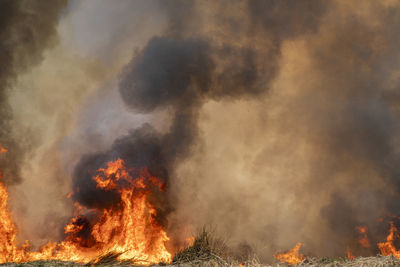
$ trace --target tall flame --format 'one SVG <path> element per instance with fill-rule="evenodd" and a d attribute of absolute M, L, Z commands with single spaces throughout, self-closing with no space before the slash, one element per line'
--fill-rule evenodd
<path fill-rule="evenodd" d="M 151 191 L 150 187 L 154 186 L 163 191 L 164 185 L 158 179 L 150 175 L 147 169 L 141 170 L 141 175 L 135 179 L 132 178 L 121 159 L 117 159 L 116 161 L 108 163 L 108 168 L 99 170 L 99 174 L 93 178 L 97 183 L 97 187 L 107 190 L 116 189 L 120 194 L 123 209 L 118 209 L 104 210 L 98 223 L 93 226 L 92 234 L 96 242 L 105 246 L 106 251 L 111 251 L 123 254 L 118 258 L 122 260 L 135 258 L 137 262 L 143 263 L 166 262 L 171 261 L 171 254 L 166 250 L 165 243 L 169 239 L 166 233 L 156 220 L 157 212 L 154 206 L 148 201 L 147 196 Z"/>
<path fill-rule="evenodd" d="M 294 265 L 298 264 L 305 260 L 305 256 L 301 254 L 299 254 L 299 250 L 302 244 L 303 243 L 298 242 L 294 248 L 285 253 L 276 253 L 274 256 L 274 257 L 282 262 L 285 262 Z"/>
<path fill-rule="evenodd" d="M 14 259 L 17 253 L 16 247 L 15 247 L 17 231 L 12 219 L 12 217 L 7 205 L 8 197 L 8 193 L 6 187 L 0 183 L 0 242 L 0 262 L 6 262 Z"/>
<path fill-rule="evenodd" d="M 19 247 L 16 241 L 17 231 L 7 204 L 8 195 L 6 186 L 0 182 L 0 263 L 9 262 L 21 262 L 37 260 L 47 260 L 51 259 L 69 261 L 88 262 L 95 258 L 111 253 L 118 255 L 118 260 L 129 260 L 134 259 L 134 263 L 147 265 L 154 263 L 171 261 L 171 255 L 166 248 L 165 244 L 169 239 L 163 228 L 156 220 L 157 212 L 154 206 L 149 202 L 148 197 L 153 187 L 163 190 L 165 185 L 156 178 L 150 175 L 147 169 L 140 170 L 139 175 L 135 178 L 131 176 L 122 159 L 118 159 L 107 164 L 107 168 L 101 168 L 93 178 L 96 182 L 98 188 L 105 190 L 116 190 L 120 195 L 121 201 L 117 206 L 101 210 L 97 221 L 92 226 L 85 217 L 85 213 L 91 212 L 75 202 L 75 217 L 64 227 L 66 239 L 59 243 L 50 242 L 41 247 L 39 251 L 30 252 L 30 246 L 28 241 Z M 90 229 L 89 235 L 84 237 L 81 233 Z M 7 152 L 0 147 L 1 152 Z"/>

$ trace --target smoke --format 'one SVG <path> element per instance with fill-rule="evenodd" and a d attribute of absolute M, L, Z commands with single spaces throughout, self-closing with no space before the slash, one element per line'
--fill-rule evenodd
<path fill-rule="evenodd" d="M 164 135 L 159 133 L 147 124 L 118 139 L 108 151 L 85 156 L 77 166 L 74 176 L 74 187 L 80 191 L 75 195 L 75 199 L 87 206 L 98 205 L 108 205 L 116 200 L 114 195 L 97 189 L 87 172 L 92 173 L 110 160 L 120 157 L 128 162 L 128 166 L 136 168 L 146 166 L 152 174 L 160 177 L 169 183 L 171 193 L 167 210 L 174 214 L 197 211 L 195 207 L 191 209 L 179 207 L 175 213 L 173 211 L 186 194 L 195 195 L 201 192 L 190 188 L 176 186 L 178 180 L 173 178 L 180 175 L 175 170 L 192 155 L 194 146 L 199 140 L 199 115 L 204 104 L 212 100 L 220 101 L 241 99 L 250 101 L 258 97 L 264 97 L 269 90 L 272 82 L 278 75 L 280 54 L 283 41 L 292 39 L 301 34 L 311 34 L 317 31 L 317 22 L 324 13 L 325 6 L 318 2 L 309 2 L 303 5 L 291 5 L 292 1 L 268 2 L 266 6 L 261 2 L 251 1 L 246 3 L 235 2 L 229 11 L 221 17 L 219 16 L 224 8 L 223 4 L 204 3 L 203 2 L 164 4 L 171 18 L 170 25 L 165 35 L 151 38 L 142 50 L 137 51 L 132 59 L 124 68 L 120 76 L 119 90 L 123 100 L 133 112 L 146 113 L 163 110 L 171 115 L 171 123 L 168 130 Z M 182 218 L 172 219 L 171 232 L 175 232 Z M 293 18 L 293 14 L 297 14 L 298 9 L 306 11 Z M 206 224 L 207 216 L 198 221 Z M 282 21 L 285 21 L 285 29 L 281 29 Z M 197 179 L 198 173 L 188 180 Z M 241 24 L 236 24 L 234 19 L 240 20 Z M 243 208 L 237 208 L 235 212 L 241 212 Z M 264 8 L 268 13 L 259 13 Z M 224 196 L 223 190 L 220 196 Z"/>
<path fill-rule="evenodd" d="M 45 4 L 11 1 L 1 17 L 3 48 L 0 55 L 3 68 L 0 75 L 0 98 L 1 106 L 0 144 L 8 148 L 5 176 L 8 182 L 20 182 L 19 165 L 25 152 L 32 151 L 33 158 L 22 168 L 27 199 L 41 199 L 41 205 L 49 200 L 31 195 L 44 190 L 36 187 L 30 194 L 29 188 L 38 183 L 39 178 L 27 178 L 33 168 L 35 177 L 44 172 L 40 162 L 51 154 L 54 167 L 42 177 L 59 176 L 57 187 L 64 187 L 72 175 L 73 200 L 89 208 L 105 208 L 118 202 L 119 195 L 97 188 L 91 176 L 109 161 L 121 157 L 129 168 L 139 169 L 145 167 L 168 185 L 165 193 L 155 192 L 151 200 L 158 210 L 160 223 L 166 227 L 176 246 L 183 242 L 182 229 L 212 224 L 218 235 L 229 238 L 229 245 L 234 249 L 249 246 L 263 259 L 270 260 L 274 252 L 291 248 L 299 241 L 303 242 L 305 254 L 319 256 L 344 256 L 347 245 L 354 243 L 356 225 L 367 225 L 373 241 L 382 240 L 384 232 L 377 219 L 387 213 L 399 214 L 399 150 L 399 53 L 400 5 L 395 1 L 378 1 L 351 2 L 343 0 L 321 1 L 272 0 L 250 1 L 174 1 L 122 2 L 116 6 L 101 2 L 92 10 L 93 2 L 72 2 L 58 32 L 65 43 L 44 54 L 44 49 L 55 43 L 56 26 L 62 5 L 57 3 Z M 49 83 L 48 73 L 59 65 L 54 77 L 64 77 L 60 89 L 51 94 L 54 83 Z M 12 91 L 13 87 L 28 88 L 32 84 L 33 94 Z M 51 200 L 66 189 L 52 188 Z M 375 248 L 356 251 L 356 253 L 376 254 Z M 48 10 L 48 14 L 37 13 L 38 8 Z M 76 42 L 72 42 L 71 31 L 76 33 Z M 32 218 L 37 210 L 28 208 Z M 75 71 L 83 66 L 82 75 Z M 98 33 L 87 37 L 86 32 Z M 23 75 L 30 67 L 33 72 Z"/>
<path fill-rule="evenodd" d="M 81 155 L 107 147 L 119 136 L 133 126 L 136 121 L 147 121 L 146 116 L 137 116 L 127 111 L 114 87 L 115 76 L 132 52 L 120 48 L 142 43 L 148 34 L 153 35 L 159 30 L 159 26 L 149 23 L 144 23 L 142 19 L 150 11 L 155 12 L 151 1 L 135 4 L 136 12 L 132 12 L 132 1 L 125 1 L 116 6 L 106 1 L 93 3 L 77 1 L 69 1 L 61 11 L 54 15 L 54 22 L 45 26 L 54 29 L 47 46 L 28 56 L 38 55 L 38 61 L 25 71 L 21 70 L 16 73 L 7 90 L 7 101 L 9 115 L 7 137 L 21 148 L 18 154 L 10 144 L 0 143 L 9 150 L 1 159 L 16 164 L 14 169 L 19 178 L 4 170 L 11 171 L 12 165 L 1 164 L 1 170 L 6 182 L 10 184 L 11 208 L 19 230 L 19 237 L 22 243 L 26 238 L 36 245 L 45 243 L 49 240 L 62 240 L 64 233 L 64 225 L 68 222 L 73 209 L 71 200 L 67 200 L 67 196 L 71 191 L 71 178 L 74 167 Z M 101 18 L 102 24 L 96 22 L 98 14 L 109 14 Z M 85 39 L 87 32 L 93 33 L 97 38 Z M 35 2 L 23 5 L 39 5 Z M 44 16 L 41 8 L 38 16 Z M 153 121 L 162 120 L 162 115 Z M 88 47 L 96 51 L 87 52 Z M 29 45 L 22 42 L 16 45 Z M 118 36 L 118 43 L 114 43 Z M 132 19 L 131 14 L 136 14 Z"/>
<path fill-rule="evenodd" d="M 12 114 L 10 105 L 8 101 L 10 90 L 18 74 L 27 70 L 41 61 L 44 49 L 56 41 L 55 34 L 55 29 L 60 13 L 65 5 L 66 1 L 53 1 L 50 3 L 26 1 L 3 1 L 0 15 L 1 35 L 0 33 L 1 45 L 0 60 L 1 64 L 0 81 L 0 104 L 1 108 L 0 113 L 0 141 L 3 146 L 9 149 L 9 153 L 2 164 L 4 171 L 4 178 L 7 183 L 16 183 L 20 181 L 19 165 L 24 153 L 32 147 L 34 142 L 33 140 L 22 143 L 14 139 L 10 132 L 10 124 L 12 120 Z"/>
<path fill-rule="evenodd" d="M 274 251 L 291 248 L 298 241 L 303 241 L 306 254 L 320 256 L 344 256 L 346 247 L 356 238 L 355 225 L 366 224 L 375 240 L 382 240 L 384 224 L 379 226 L 378 218 L 388 213 L 399 214 L 395 203 L 399 196 L 398 183 L 398 111 L 396 97 L 399 64 L 397 48 L 398 6 L 388 2 L 383 3 L 367 2 L 361 5 L 337 1 L 317 2 L 265 1 L 261 2 L 247 2 L 249 13 L 231 6 L 228 11 L 219 9 L 218 25 L 207 25 L 207 33 L 223 33 L 214 37 L 219 41 L 242 42 L 251 36 L 256 40 L 251 45 L 258 61 L 270 63 L 277 74 L 267 79 L 271 72 L 260 72 L 255 81 L 243 83 L 247 93 L 259 99 L 250 99 L 247 94 L 235 95 L 231 98 L 211 97 L 201 108 L 197 122 L 201 134 L 189 158 L 180 163 L 176 171 L 175 187 L 171 186 L 178 203 L 170 219 L 176 223 L 184 219 L 198 226 L 205 223 L 213 223 L 221 234 L 229 236 L 232 244 L 250 243 L 262 258 L 269 259 Z M 253 85 L 262 79 L 266 95 L 251 94 Z M 261 44 L 272 40 L 274 45 L 274 60 L 267 60 L 271 48 Z M 235 25 L 234 39 L 224 27 L 223 21 L 230 25 Z M 247 21 L 252 27 L 241 36 L 241 28 Z M 235 17 L 236 25 L 225 17 Z M 225 86 L 216 78 L 216 86 Z M 376 254 L 375 246 L 367 253 Z"/>
<path fill-rule="evenodd" d="M 119 88 L 122 98 L 133 112 L 146 113 L 163 110 L 172 116 L 168 132 L 162 135 L 146 124 L 147 134 L 142 137 L 139 129 L 120 139 L 106 155 L 123 154 L 123 147 L 133 151 L 127 158 L 133 166 L 148 165 L 151 172 L 169 181 L 169 232 L 178 239 L 182 225 L 200 226 L 209 223 L 215 225 L 219 234 L 229 236 L 232 246 L 250 245 L 263 259 L 269 259 L 275 250 L 291 248 L 298 240 L 305 243 L 304 249 L 309 255 L 343 256 L 346 248 L 355 238 L 354 227 L 363 223 L 373 229 L 379 229 L 377 218 L 388 212 L 397 214 L 396 201 L 398 197 L 398 114 L 396 91 L 398 87 L 398 6 L 390 2 L 366 2 L 357 5 L 343 1 L 253 1 L 223 2 L 176 2 L 161 3 L 170 16 L 169 27 L 163 35 L 151 38 L 143 48 L 137 52 L 121 73 Z M 383 237 L 380 230 L 372 230 L 371 235 L 378 239 Z M 155 149 L 158 153 L 147 153 L 147 146 Z M 88 165 L 82 164 L 77 169 L 86 169 Z M 372 247 L 367 253 L 377 253 Z"/>

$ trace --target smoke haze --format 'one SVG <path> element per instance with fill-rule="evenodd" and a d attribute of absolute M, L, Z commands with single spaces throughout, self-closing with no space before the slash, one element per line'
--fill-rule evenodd
<path fill-rule="evenodd" d="M 377 219 L 388 213 L 399 214 L 398 202 L 400 195 L 399 143 L 400 5 L 395 1 L 344 1 L 249 0 L 245 1 L 122 1 L 115 5 L 105 1 L 46 2 L 46 10 L 32 24 L 29 17 L 45 8 L 20 1 L 10 2 L 7 16 L 2 16 L 1 55 L 0 92 L 1 112 L 0 143 L 11 152 L 1 158 L 6 182 L 12 186 L 12 203 L 21 228 L 21 237 L 41 241 L 50 238 L 61 238 L 62 232 L 57 227 L 71 215 L 72 200 L 64 201 L 71 188 L 75 192 L 71 199 L 89 208 L 101 208 L 114 204 L 118 195 L 98 189 L 90 175 L 109 161 L 121 157 L 130 168 L 148 167 L 150 173 L 167 183 L 166 194 L 155 194 L 152 199 L 160 214 L 160 223 L 166 227 L 173 243 L 182 243 L 180 232 L 185 228 L 194 229 L 210 223 L 219 236 L 229 237 L 228 243 L 234 250 L 248 245 L 264 260 L 270 261 L 274 252 L 291 248 L 299 241 L 304 242 L 304 254 L 319 256 L 343 256 L 347 247 L 356 237 L 355 226 L 367 224 L 373 242 L 384 237 Z M 45 220 L 54 224 L 54 231 L 41 232 Z M 376 249 L 372 248 L 358 252 L 375 256 Z M 50 209 L 46 203 L 54 203 Z"/>

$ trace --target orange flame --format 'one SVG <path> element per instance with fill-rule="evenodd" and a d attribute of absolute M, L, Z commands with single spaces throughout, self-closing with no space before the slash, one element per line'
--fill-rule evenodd
<path fill-rule="evenodd" d="M 378 246 L 381 252 L 381 254 L 385 256 L 392 255 L 395 257 L 400 259 L 400 250 L 397 250 L 394 245 L 393 243 L 395 239 L 395 238 L 399 238 L 399 234 L 397 229 L 394 224 L 392 220 L 390 223 L 390 232 L 388 236 L 386 238 L 386 242 L 378 243 Z"/>
<path fill-rule="evenodd" d="M 97 186 L 104 189 L 109 190 L 113 188 L 117 188 L 121 194 L 122 203 L 124 208 L 120 210 L 105 210 L 101 217 L 100 222 L 93 227 L 92 233 L 96 241 L 109 246 L 106 250 L 124 253 L 118 258 L 122 260 L 130 259 L 134 258 L 142 263 L 167 262 L 171 262 L 171 254 L 165 249 L 165 242 L 169 240 L 167 234 L 155 220 L 157 213 L 155 207 L 148 202 L 147 196 L 150 192 L 148 187 L 148 183 L 161 189 L 163 184 L 156 178 L 151 176 L 146 169 L 142 170 L 142 176 L 136 179 L 132 178 L 124 167 L 121 158 L 116 161 L 110 162 L 107 169 L 100 169 L 105 175 L 105 177 L 96 176 L 92 178 L 98 182 Z M 132 186 L 125 187 L 120 189 L 117 183 L 121 178 Z M 135 192 L 132 188 L 143 190 Z M 146 183 L 145 179 L 149 180 Z"/>
<path fill-rule="evenodd" d="M 4 153 L 8 151 L 8 150 L 0 145 L 0 153 Z"/>
<path fill-rule="evenodd" d="M 356 229 L 360 234 L 361 236 L 359 240 L 358 241 L 364 248 L 368 248 L 370 247 L 370 243 L 369 241 L 367 231 L 368 233 L 368 228 L 365 226 L 357 226 Z"/>
<path fill-rule="evenodd" d="M 352 253 L 349 247 L 347 247 L 346 256 L 347 259 L 351 260 L 355 259 L 355 257 Z"/>
<path fill-rule="evenodd" d="M 19 254 L 15 246 L 16 240 L 17 230 L 13 222 L 10 210 L 9 210 L 7 205 L 8 197 L 8 193 L 6 187 L 0 183 L 0 222 L 1 220 L 0 227 L 0 262 L 5 262 L 13 260 Z"/>
<path fill-rule="evenodd" d="M 185 245 L 189 247 L 190 246 L 192 246 L 195 240 L 195 237 L 193 236 L 189 236 L 191 237 L 187 237 L 185 240 Z"/>
<path fill-rule="evenodd" d="M 294 265 L 298 264 L 305 260 L 305 256 L 301 254 L 298 253 L 302 243 L 298 242 L 294 248 L 285 253 L 277 253 L 273 256 L 277 259 L 282 262 L 285 262 Z"/>
<path fill-rule="evenodd" d="M 102 210 L 98 220 L 90 229 L 90 239 L 86 240 L 79 234 L 87 225 L 83 213 L 89 211 L 75 202 L 75 216 L 65 228 L 66 239 L 59 243 L 50 242 L 41 247 L 39 251 L 31 252 L 28 240 L 22 246 L 18 247 L 16 242 L 17 230 L 7 205 L 8 197 L 6 186 L 0 182 L 0 263 L 11 262 L 22 262 L 38 260 L 48 260 L 53 259 L 67 261 L 88 262 L 97 257 L 110 253 L 120 254 L 118 260 L 133 260 L 138 264 L 148 265 L 154 263 L 171 261 L 171 254 L 167 251 L 165 244 L 169 239 L 163 228 L 156 220 L 157 213 L 155 208 L 149 201 L 147 196 L 151 193 L 151 186 L 162 190 L 164 186 L 162 182 L 149 174 L 148 170 L 144 169 L 137 178 L 131 177 L 122 159 L 107 163 L 107 168 L 98 170 L 98 174 L 93 177 L 98 187 L 107 190 L 117 190 L 122 200 L 117 207 Z M 124 180 L 124 187 L 119 181 Z"/>

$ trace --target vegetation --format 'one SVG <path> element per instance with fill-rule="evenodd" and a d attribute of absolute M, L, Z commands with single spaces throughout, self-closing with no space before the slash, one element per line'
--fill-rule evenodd
<path fill-rule="evenodd" d="M 194 264 L 198 264 L 198 263 L 212 260 L 218 262 L 226 262 L 222 259 L 228 258 L 227 247 L 224 241 L 213 236 L 211 231 L 204 226 L 199 232 L 195 238 L 192 245 L 175 254 L 172 264 L 190 263 Z"/>
<path fill-rule="evenodd" d="M 234 267 L 287 267 L 291 265 L 285 263 L 277 262 L 272 265 L 262 264 L 254 257 L 243 261 L 239 261 L 230 255 L 229 250 L 225 242 L 215 237 L 209 229 L 203 227 L 198 233 L 193 242 L 193 244 L 176 253 L 171 264 L 160 263 L 152 265 L 151 267 L 165 266 L 172 267 L 190 267 L 194 266 L 205 267 L 215 267 L 219 266 Z M 383 267 L 400 266 L 400 260 L 392 256 L 378 256 L 376 257 L 359 257 L 353 260 L 348 260 L 344 258 L 308 258 L 298 265 L 300 267 L 317 267 L 321 266 L 328 267 L 337 267 L 341 266 L 346 267 L 366 266 Z M 140 266 L 136 264 L 134 259 L 121 262 L 117 260 L 119 253 L 109 253 L 100 257 L 85 265 L 73 262 L 49 261 L 39 261 L 23 263 L 10 263 L 0 264 L 0 266 L 15 267 L 51 267 L 55 266 L 64 267 L 70 266 L 89 267 L 112 266 L 118 267 L 133 266 Z"/>

